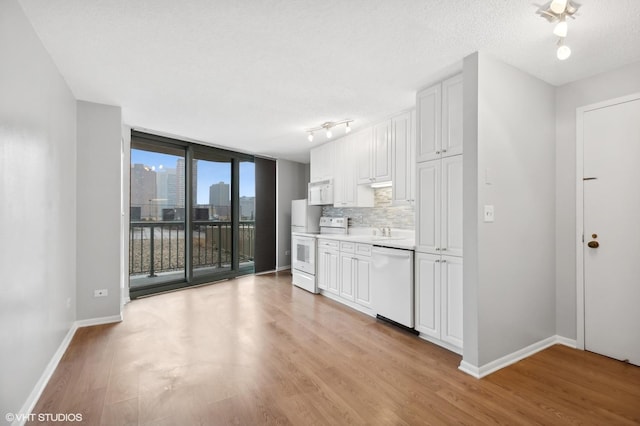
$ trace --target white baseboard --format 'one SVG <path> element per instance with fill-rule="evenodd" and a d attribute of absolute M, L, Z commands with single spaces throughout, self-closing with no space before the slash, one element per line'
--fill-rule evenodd
<path fill-rule="evenodd" d="M 121 322 L 123 319 L 122 313 L 118 315 L 82 320 L 75 321 L 76 328 L 91 326 L 107 324 Z"/>
<path fill-rule="evenodd" d="M 557 335 L 555 335 L 539 341 L 519 350 L 488 363 L 480 367 L 477 367 L 463 360 L 459 366 L 459 370 L 479 379 L 528 357 L 538 352 L 548 348 L 556 344 L 560 344 L 574 348 L 576 347 L 576 341 Z"/>
<path fill-rule="evenodd" d="M 318 289 L 318 294 L 333 300 L 353 309 L 367 315 L 372 317 L 376 317 L 376 312 L 369 308 L 360 305 L 354 302 L 349 301 L 344 299 L 340 296 L 322 289 Z"/>
<path fill-rule="evenodd" d="M 72 325 L 60 344 L 58 348 L 47 365 L 40 378 L 37 382 L 32 391 L 20 410 L 21 419 L 13 421 L 12 426 L 23 426 L 39 399 L 69 346 L 77 329 L 82 327 L 112 323 L 122 321 L 122 314 L 112 316 L 76 321 Z"/>
<path fill-rule="evenodd" d="M 457 347 L 441 340 L 427 335 L 421 332 L 418 337 L 424 340 L 437 345 L 457 354 L 462 355 L 463 351 L 462 348 Z"/>
<path fill-rule="evenodd" d="M 559 344 L 575 349 L 577 348 L 577 342 L 575 339 L 571 339 L 561 336 L 556 335 L 556 343 Z"/>
<path fill-rule="evenodd" d="M 20 420 L 16 419 L 12 424 L 12 426 L 20 426 L 24 425 L 28 417 L 27 414 L 30 414 L 35 406 L 66 351 L 78 327 L 75 322 L 74 322 L 60 344 L 58 348 L 47 365 L 40 378 L 37 382 L 27 399 L 18 413 L 22 415 Z"/>
<path fill-rule="evenodd" d="M 276 271 L 278 272 L 286 270 L 290 270 L 291 269 L 291 265 L 287 265 L 283 266 L 277 267 Z"/>

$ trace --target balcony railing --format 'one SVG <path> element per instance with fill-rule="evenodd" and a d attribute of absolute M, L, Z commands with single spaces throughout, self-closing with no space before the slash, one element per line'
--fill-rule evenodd
<path fill-rule="evenodd" d="M 131 221 L 130 226 L 129 274 L 133 276 L 138 275 L 153 277 L 160 273 L 183 270 L 185 266 L 185 240 L 184 223 L 175 221 Z M 232 260 L 232 222 L 227 222 L 204 220 L 193 221 L 192 237 L 193 245 L 192 249 L 193 269 L 208 268 L 230 268 Z M 239 226 L 238 251 L 240 263 L 252 262 L 254 257 L 255 221 L 240 221 Z"/>

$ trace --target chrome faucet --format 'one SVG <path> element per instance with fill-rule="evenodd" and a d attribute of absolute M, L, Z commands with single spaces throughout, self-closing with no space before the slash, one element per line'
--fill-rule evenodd
<path fill-rule="evenodd" d="M 391 231 L 390 227 L 379 227 L 381 228 L 377 228 L 381 231 L 381 236 L 386 237 L 390 237 L 391 235 Z"/>

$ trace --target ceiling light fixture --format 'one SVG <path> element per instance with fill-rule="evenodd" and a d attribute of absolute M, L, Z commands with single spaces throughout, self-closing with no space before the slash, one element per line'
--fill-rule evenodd
<path fill-rule="evenodd" d="M 568 26 L 566 20 L 562 19 L 564 20 L 559 21 L 554 28 L 553 33 L 557 36 L 563 38 L 567 37 L 568 30 Z"/>
<path fill-rule="evenodd" d="M 557 44 L 557 58 L 560 60 L 566 60 L 571 54 L 571 49 L 564 43 L 568 32 L 567 17 L 575 19 L 574 15 L 580 6 L 579 4 L 575 3 L 571 0 L 552 0 L 551 2 L 539 9 L 537 13 L 551 23 L 556 23 L 553 32 L 553 34 L 559 37 Z"/>
<path fill-rule="evenodd" d="M 559 14 L 563 13 L 566 9 L 567 5 L 567 0 L 552 0 L 549 6 L 549 9 L 554 12 L 554 13 Z"/>
<path fill-rule="evenodd" d="M 325 130 L 327 139 L 332 138 L 333 134 L 331 129 L 336 126 L 344 124 L 346 125 L 345 129 L 345 133 L 349 133 L 352 129 L 350 125 L 354 120 L 346 119 L 340 121 L 330 122 L 326 122 L 321 125 L 317 127 L 306 129 L 308 136 L 309 143 L 313 141 L 313 133 L 321 130 Z"/>
<path fill-rule="evenodd" d="M 566 60 L 571 54 L 571 49 L 567 46 L 562 43 L 562 39 L 560 39 L 558 43 L 557 56 L 558 60 Z"/>

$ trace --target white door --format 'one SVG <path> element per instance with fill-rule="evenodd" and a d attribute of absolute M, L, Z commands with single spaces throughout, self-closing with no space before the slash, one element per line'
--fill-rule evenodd
<path fill-rule="evenodd" d="M 585 112 L 583 118 L 584 170 L 584 243 L 583 247 L 584 265 L 584 325 L 585 349 L 640 366 L 640 100 L 631 101 Z"/>

